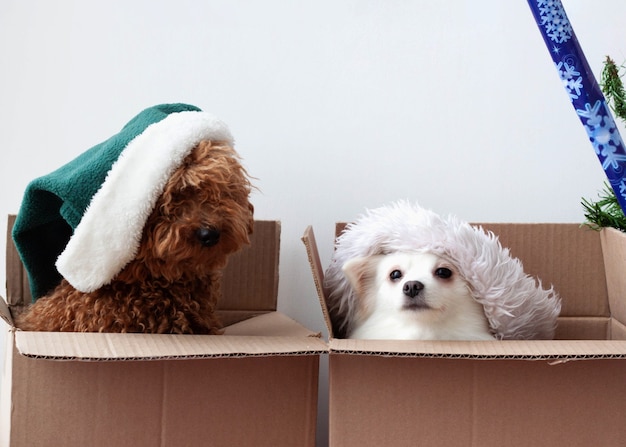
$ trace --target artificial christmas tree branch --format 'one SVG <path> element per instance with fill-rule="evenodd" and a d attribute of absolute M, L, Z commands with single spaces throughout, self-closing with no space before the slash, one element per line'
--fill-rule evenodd
<path fill-rule="evenodd" d="M 606 58 L 601 76 L 601 88 L 607 99 L 607 101 L 616 115 L 623 120 L 626 121 L 626 92 L 624 88 L 618 68 L 613 60 L 608 55 Z"/>
<path fill-rule="evenodd" d="M 583 198 L 581 202 L 584 210 L 584 215 L 586 220 L 585 225 L 595 230 L 599 230 L 605 227 L 612 227 L 624 232 L 626 232 L 626 217 L 616 197 L 614 190 L 605 182 L 605 189 L 599 193 L 599 200 L 593 201 Z M 600 85 L 609 105 L 617 117 L 626 122 L 626 92 L 621 78 L 619 69 L 613 60 L 607 55 L 601 75 L 602 81 Z"/>
<path fill-rule="evenodd" d="M 605 189 L 599 193 L 599 200 L 594 202 L 583 198 L 581 203 L 584 209 L 584 215 L 586 220 L 584 225 L 594 230 L 601 230 L 602 228 L 609 227 L 615 228 L 626 233 L 626 217 L 623 212 L 612 188 L 605 182 Z"/>

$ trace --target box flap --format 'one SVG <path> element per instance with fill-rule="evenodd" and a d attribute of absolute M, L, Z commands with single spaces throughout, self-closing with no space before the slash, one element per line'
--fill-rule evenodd
<path fill-rule="evenodd" d="M 15 215 L 9 215 L 7 220 L 6 265 L 6 289 L 7 297 L 6 301 L 14 316 L 20 313 L 25 305 L 30 304 L 32 300 L 28 277 L 14 243 L 11 234 L 16 217 Z"/>
<path fill-rule="evenodd" d="M 613 318 L 619 321 L 622 325 L 626 324 L 626 276 L 624 273 L 624 267 L 626 264 L 626 234 L 623 233 L 613 228 L 606 228 L 601 231 L 600 235 L 602 243 L 608 295 L 610 311 Z M 617 335 L 612 332 L 612 336 Z"/>
<path fill-rule="evenodd" d="M 317 335 L 284 315 L 275 312 L 250 319 L 242 323 L 226 329 L 226 335 L 215 336 L 203 335 L 91 333 L 39 332 L 15 331 L 16 347 L 21 354 L 27 357 L 56 360 L 112 361 L 129 360 L 155 360 L 288 355 L 305 355 L 318 354 L 327 352 L 327 346 Z"/>
<path fill-rule="evenodd" d="M 602 250 L 599 232 L 591 230 L 578 224 L 532 223 L 482 223 L 481 226 L 486 230 L 492 231 L 498 236 L 502 246 L 510 249 L 511 254 L 521 260 L 526 273 L 541 280 L 545 287 L 553 286 L 562 298 L 561 317 L 579 316 L 604 317 L 610 316 Z"/>
<path fill-rule="evenodd" d="M 399 357 L 408 357 L 470 359 L 553 360 L 618 359 L 626 358 L 626 341 L 586 340 L 543 340 L 519 341 L 515 340 L 507 341 L 449 341 L 377 340 L 334 339 L 329 342 L 331 354 L 336 353 L 358 355 L 369 355 Z"/>
<path fill-rule="evenodd" d="M 13 325 L 13 320 L 8 306 L 3 297 L 0 296 L 0 318 L 5 321 L 8 325 L 12 327 L 14 324 Z"/>
<path fill-rule="evenodd" d="M 330 316 L 326 300 L 326 296 L 323 285 L 324 279 L 324 271 L 321 262 L 313 228 L 309 225 L 305 230 L 302 239 L 305 246 L 309 262 L 318 297 L 326 325 L 331 339 L 334 337 L 334 333 Z"/>
<path fill-rule="evenodd" d="M 224 335 L 231 336 L 239 336 L 258 335 L 266 337 L 272 336 L 287 337 L 312 337 L 321 338 L 320 332 L 313 332 L 286 315 L 280 312 L 271 312 L 237 323 L 225 328 Z"/>
<path fill-rule="evenodd" d="M 256 220 L 250 244 L 230 257 L 222 277 L 222 298 L 218 304 L 218 313 L 223 323 L 227 325 L 242 320 L 259 313 L 276 311 L 277 307 L 279 272 L 280 237 L 281 225 L 279 221 L 265 220 Z M 7 225 L 6 267 L 7 271 L 7 302 L 14 316 L 32 301 L 27 275 L 12 239 L 11 232 L 15 219 L 15 215 L 9 215 Z"/>
<path fill-rule="evenodd" d="M 555 339 L 562 340 L 607 340 L 607 336 L 610 332 L 611 323 L 612 319 L 608 317 L 573 316 L 575 317 L 559 317 L 557 328 L 555 334 Z"/>
<path fill-rule="evenodd" d="M 277 303 L 279 276 L 279 258 L 281 225 L 279 221 L 255 220 L 253 233 L 251 237 L 251 244 L 231 256 L 224 271 L 222 281 L 222 298 L 218 304 L 218 308 L 222 313 L 230 311 L 276 311 Z"/>

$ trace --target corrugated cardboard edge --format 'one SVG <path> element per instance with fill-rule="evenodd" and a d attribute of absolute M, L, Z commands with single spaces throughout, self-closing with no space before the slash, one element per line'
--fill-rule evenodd
<path fill-rule="evenodd" d="M 480 342 L 462 341 L 449 342 L 445 341 L 385 340 L 361 340 L 333 338 L 331 321 L 326 304 L 323 286 L 323 273 L 313 229 L 310 225 L 305 231 L 302 239 L 305 245 L 319 300 L 329 332 L 329 354 L 367 355 L 394 357 L 439 358 L 489 360 L 503 359 L 518 360 L 546 360 L 552 363 L 566 362 L 571 360 L 620 359 L 626 358 L 626 345 L 625 341 L 605 340 L 549 340 Z M 339 235 L 345 224 L 337 222 L 336 233 Z M 614 246 L 613 239 L 618 236 L 608 231 L 611 239 L 607 243 Z M 626 238 L 624 244 L 624 255 L 626 258 Z"/>
<path fill-rule="evenodd" d="M 310 267 L 319 301 L 330 338 L 332 339 L 334 335 L 330 316 L 327 305 L 325 292 L 323 287 L 324 277 L 324 271 L 322 267 L 317 244 L 312 226 L 309 225 L 305 230 L 301 240 L 305 246 Z"/>
<path fill-rule="evenodd" d="M 14 331 L 11 327 L 6 336 L 6 341 L 3 372 L 0 376 L 0 446 L 9 446 L 11 434 L 12 397 L 13 361 L 13 349 Z"/>
<path fill-rule="evenodd" d="M 626 359 L 626 341 L 596 340 L 556 340 L 464 341 L 365 340 L 341 339 L 335 339 L 330 341 L 331 353 L 337 353 L 353 355 L 370 355 L 394 357 L 435 358 L 489 360 L 545 360 L 557 363 L 573 360 Z"/>
<path fill-rule="evenodd" d="M 100 333 L 37 332 L 15 331 L 15 345 L 20 354 L 30 358 L 69 361 L 111 361 L 199 359 L 232 357 L 289 356 L 318 355 L 327 352 L 327 347 L 318 334 L 310 331 L 288 317 L 278 312 L 274 312 L 250 319 L 232 327 L 229 335 L 210 336 L 206 335 L 136 334 Z M 225 334 L 229 334 L 228 327 Z"/>

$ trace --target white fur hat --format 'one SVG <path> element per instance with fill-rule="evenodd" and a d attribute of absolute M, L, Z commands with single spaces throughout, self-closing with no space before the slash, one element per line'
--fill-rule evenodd
<path fill-rule="evenodd" d="M 497 339 L 553 339 L 557 319 L 561 308 L 560 298 L 553 289 L 544 290 L 540 281 L 524 273 L 521 261 L 511 256 L 508 249 L 502 247 L 495 235 L 451 216 L 444 218 L 431 211 L 405 201 L 401 201 L 369 211 L 348 226 L 338 239 L 332 261 L 325 274 L 324 286 L 328 293 L 329 301 L 328 306 L 334 325 L 340 333 L 348 332 L 354 306 L 354 292 L 342 269 L 343 264 L 350 259 L 357 257 L 395 252 L 428 251 L 445 256 L 456 265 L 460 273 L 470 285 L 473 296 L 483 307 L 492 332 Z"/>

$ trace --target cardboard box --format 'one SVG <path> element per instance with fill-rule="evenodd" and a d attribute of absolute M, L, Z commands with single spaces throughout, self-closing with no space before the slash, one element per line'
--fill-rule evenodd
<path fill-rule="evenodd" d="M 224 295 L 219 312 L 228 326 L 223 336 L 25 332 L 14 328 L 11 316 L 30 300 L 26 276 L 10 237 L 7 246 L 7 303 L 0 298 L 0 313 L 7 323 L 9 332 L 0 406 L 0 445 L 23 446 L 243 446 L 315 446 L 319 355 L 328 349 L 318 334 L 276 311 L 280 233 L 280 223 L 272 221 L 257 221 L 251 245 L 231 258 L 224 279 Z M 14 221 L 10 217 L 9 232 Z"/>
<path fill-rule="evenodd" d="M 626 444 L 626 236 L 613 228 L 597 232 L 572 224 L 484 224 L 485 228 L 499 235 L 503 245 L 511 248 L 512 254 L 522 260 L 527 273 L 538 276 L 547 285 L 552 284 L 562 297 L 563 306 L 555 341 L 394 341 L 334 339 L 323 287 L 323 271 L 312 227 L 307 228 L 303 237 L 329 333 L 329 429 L 331 446 L 481 446 L 610 446 Z M 337 224 L 339 233 L 345 224 Z"/>

